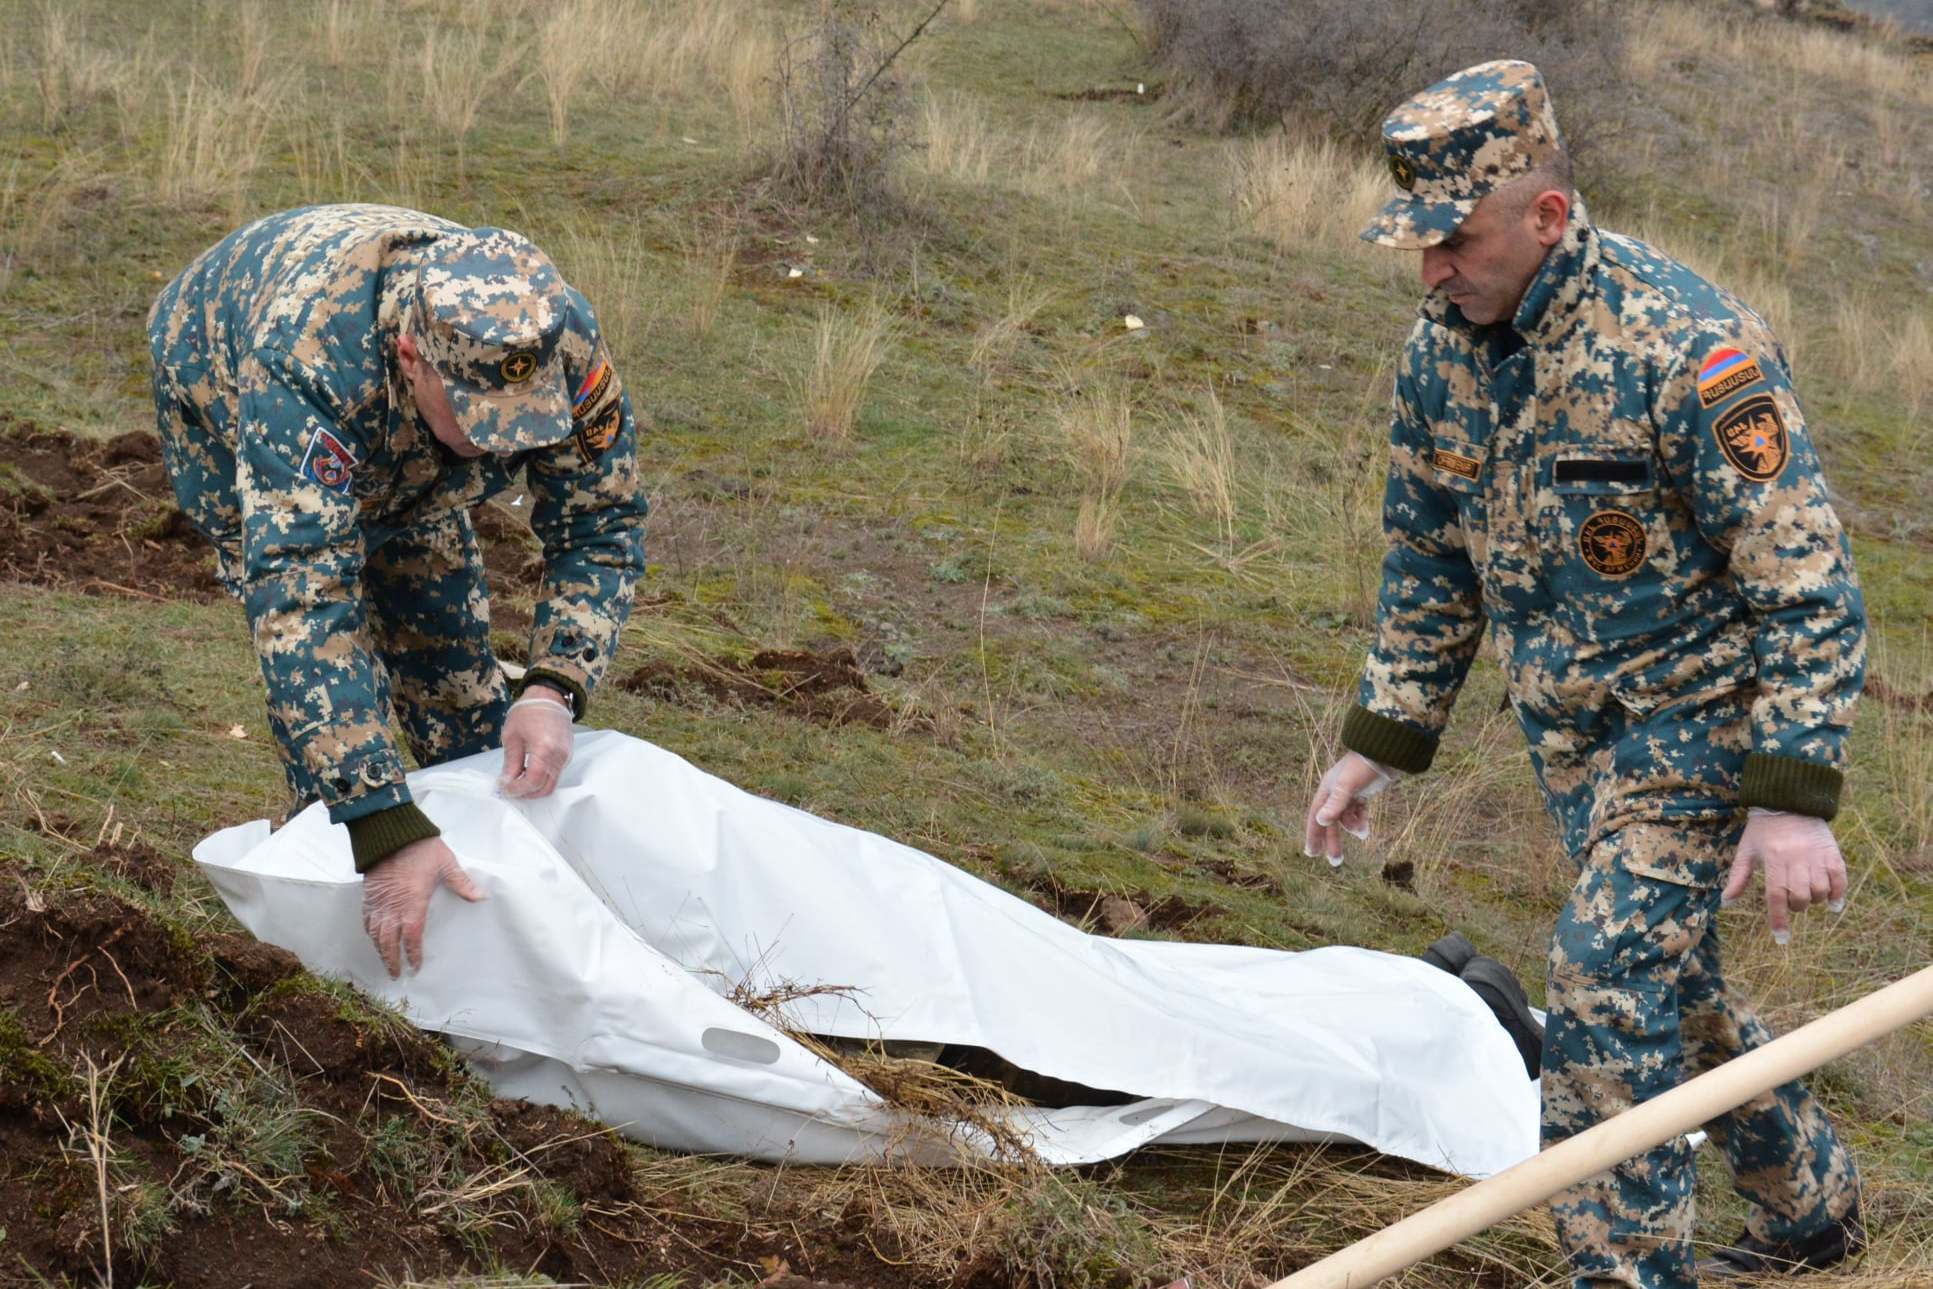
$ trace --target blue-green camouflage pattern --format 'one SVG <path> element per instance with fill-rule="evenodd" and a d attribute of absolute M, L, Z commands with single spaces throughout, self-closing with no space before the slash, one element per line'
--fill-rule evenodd
<path fill-rule="evenodd" d="M 1542 1091 L 1542 1136 L 1546 1148 L 1771 1040 L 1767 1029 L 1722 979 L 1717 918 L 1719 880 L 1738 844 L 1738 826 L 1635 824 L 1601 840 L 1583 857 L 1579 879 L 1557 922 L 1550 954 Z M 1692 1234 L 1695 1171 L 1691 1147 L 1680 1136 L 1558 1195 L 1551 1208 L 1580 1289 L 1619 1285 L 1643 1289 L 1682 1289 L 1697 1284 Z M 1705 1126 L 1730 1166 L 1735 1188 L 1751 1202 L 1747 1231 L 1769 1244 L 1800 1241 L 1847 1215 L 1859 1197 L 1857 1171 L 1819 1104 L 1795 1081 L 1766 1092 Z M 1644 876 L 1650 871 L 1669 871 L 1673 879 Z"/>
<path fill-rule="evenodd" d="M 1496 60 L 1461 71 L 1403 102 L 1383 121 L 1382 135 L 1391 175 L 1399 192 L 1359 235 L 1364 240 L 1399 248 L 1418 249 L 1439 243 L 1452 234 L 1486 194 L 1554 160 L 1564 147 L 1549 95 L 1537 67 L 1521 60 Z"/>
<path fill-rule="evenodd" d="M 1377 636 L 1358 691 L 1364 728 L 1414 739 L 1425 766 L 1488 625 L 1548 808 L 1581 875 L 1552 941 L 1543 1091 L 1546 1136 L 1569 1136 L 1765 1039 L 1765 1029 L 1723 984 L 1712 917 L 1721 872 L 1737 842 L 1751 766 L 1837 776 L 1864 672 L 1866 618 L 1847 542 L 1834 513 L 1781 347 L 1765 323 L 1733 297 L 1643 244 L 1595 229 L 1579 202 L 1509 324 L 1473 327 L 1446 298 L 1426 299 L 1396 379 Z M 1691 1172 L 1684 1147 L 1673 1144 L 1561 1196 L 1553 1207 L 1580 1286 L 1690 1287 Z M 1758 1229 L 1809 1235 L 1855 1202 L 1857 1177 L 1819 1108 L 1794 1086 L 1728 1120 L 1726 1148 Z"/>
<path fill-rule="evenodd" d="M 243 227 L 203 254 L 160 293 L 148 318 L 158 423 L 165 460 L 182 510 L 215 546 L 222 583 L 245 603 L 266 684 L 270 717 L 297 799 L 322 799 L 339 823 L 410 801 L 389 723 L 392 704 L 420 761 L 441 759 L 493 743 L 504 711 L 501 683 L 488 642 L 488 590 L 467 512 L 522 478 L 532 499 L 531 523 L 545 556 L 530 638 L 529 663 L 592 690 L 614 653 L 644 561 L 635 420 L 587 300 L 565 287 L 563 328 L 555 344 L 573 407 L 561 441 L 528 451 L 459 459 L 430 434 L 396 365 L 396 345 L 422 268 L 439 264 L 439 243 L 470 244 L 470 230 L 426 214 L 382 206 L 328 206 L 284 212 Z"/>

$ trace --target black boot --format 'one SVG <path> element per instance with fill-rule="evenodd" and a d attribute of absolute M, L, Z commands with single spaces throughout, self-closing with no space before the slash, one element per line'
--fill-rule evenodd
<path fill-rule="evenodd" d="M 1501 962 L 1477 953 L 1473 944 L 1460 933 L 1452 932 L 1432 944 L 1421 956 L 1424 961 L 1460 978 L 1480 996 L 1515 1043 L 1529 1076 L 1534 1079 L 1540 1075 L 1543 1028 L 1529 1006 L 1526 993 L 1515 977 Z"/>
<path fill-rule="evenodd" d="M 1826 1269 L 1853 1257 L 1866 1247 L 1866 1235 L 1856 1206 L 1844 1217 L 1802 1240 L 1768 1243 L 1744 1233 L 1733 1245 L 1719 1249 L 1698 1263 L 1697 1270 L 1700 1278 L 1716 1280 L 1765 1275 L 1798 1275 Z"/>

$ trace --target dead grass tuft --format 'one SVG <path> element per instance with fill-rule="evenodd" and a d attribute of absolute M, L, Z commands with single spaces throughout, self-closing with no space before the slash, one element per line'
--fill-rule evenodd
<path fill-rule="evenodd" d="M 847 314 L 829 306 L 821 308 L 817 317 L 808 370 L 795 386 L 806 429 L 813 438 L 833 443 L 851 439 L 870 381 L 888 352 L 894 331 L 892 319 L 876 299 L 856 314 Z"/>
<path fill-rule="evenodd" d="M 1118 518 L 1120 496 L 1129 478 L 1133 453 L 1133 410 L 1128 391 L 1121 381 L 1099 377 L 1080 383 L 1073 398 L 1059 405 L 1054 417 L 1080 490 L 1074 537 L 1077 551 L 1087 560 L 1100 560 L 1110 551 Z"/>
<path fill-rule="evenodd" d="M 1187 495 L 1196 513 L 1214 520 L 1219 541 L 1224 551 L 1232 550 L 1235 542 L 1237 498 L 1235 448 L 1223 404 L 1210 386 L 1195 407 L 1181 408 L 1170 428 L 1162 455 L 1179 488 Z"/>

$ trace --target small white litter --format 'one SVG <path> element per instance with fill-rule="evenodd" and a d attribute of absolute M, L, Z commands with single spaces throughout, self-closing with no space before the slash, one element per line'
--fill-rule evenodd
<path fill-rule="evenodd" d="M 1144 321 L 1138 316 L 1131 314 L 1126 314 L 1123 318 L 1124 327 L 1130 331 L 1138 331 L 1145 327 Z"/>
<path fill-rule="evenodd" d="M 314 970 L 351 981 L 451 1039 L 502 1094 L 576 1107 L 658 1147 L 829 1163 L 886 1159 L 942 1163 L 988 1145 L 957 1124 L 911 1119 L 787 1033 L 975 1046 L 1042 1076 L 1134 1095 L 1129 1105 L 1012 1109 L 1012 1124 L 1048 1163 L 1090 1163 L 1151 1143 L 1350 1140 L 1452 1172 L 1488 1176 L 1537 1149 L 1537 1095 L 1508 1037 L 1470 988 L 1419 960 L 1345 946 L 1300 951 L 1092 936 L 923 852 L 747 793 L 654 746 L 615 732 L 581 732 L 559 789 L 537 802 L 493 797 L 501 753 L 485 753 L 411 775 L 412 792 L 489 898 L 471 906 L 442 891 L 431 906 L 422 973 L 391 982 L 361 926 L 361 893 L 345 831 L 314 806 L 272 836 L 264 820 L 212 835 L 194 853 L 233 912 L 256 936 L 290 949 Z M 795 1000 L 781 1029 L 730 1001 L 731 988 L 845 987 Z"/>

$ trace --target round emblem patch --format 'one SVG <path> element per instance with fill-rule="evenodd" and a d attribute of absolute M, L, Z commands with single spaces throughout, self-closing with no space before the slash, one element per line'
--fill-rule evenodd
<path fill-rule="evenodd" d="M 1647 545 L 1646 533 L 1642 524 L 1630 515 L 1619 511 L 1605 510 L 1592 514 L 1579 529 L 1578 541 L 1581 557 L 1592 570 L 1606 577 L 1620 578 L 1629 575 L 1643 564 Z"/>
<path fill-rule="evenodd" d="M 1789 437 L 1776 402 L 1770 394 L 1758 394 L 1744 400 L 1718 418 L 1712 427 L 1720 448 L 1727 461 L 1749 480 L 1760 483 L 1770 482 L 1780 475 L 1789 457 Z"/>
<path fill-rule="evenodd" d="M 528 351 L 518 351 L 510 354 L 501 361 L 499 371 L 502 380 L 507 384 L 521 384 L 531 379 L 537 370 L 538 362 L 536 355 Z"/>
<path fill-rule="evenodd" d="M 1405 191 L 1413 190 L 1416 179 L 1416 173 L 1411 162 L 1403 154 L 1391 152 L 1390 157 L 1390 169 L 1395 182 Z"/>

